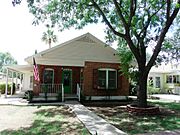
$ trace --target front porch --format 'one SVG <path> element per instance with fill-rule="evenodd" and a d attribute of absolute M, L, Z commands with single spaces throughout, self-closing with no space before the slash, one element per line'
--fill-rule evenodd
<path fill-rule="evenodd" d="M 80 101 L 81 97 L 81 88 L 79 84 L 76 85 L 76 93 L 69 93 L 66 88 L 67 87 L 63 85 L 65 84 L 40 84 L 36 87 L 39 87 L 39 94 L 32 97 L 32 102 L 41 101 L 60 101 L 64 102 L 64 101 L 69 99 L 74 100 L 74 99 Z"/>

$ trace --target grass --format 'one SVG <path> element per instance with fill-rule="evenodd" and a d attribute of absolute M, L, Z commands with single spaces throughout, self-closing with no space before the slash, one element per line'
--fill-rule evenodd
<path fill-rule="evenodd" d="M 67 135 L 71 134 L 76 135 L 89 135 L 89 133 L 85 127 L 79 121 L 76 117 L 75 114 L 73 114 L 69 108 L 64 106 L 55 106 L 50 108 L 46 107 L 43 107 L 43 109 L 38 110 L 35 114 L 34 120 L 31 126 L 26 128 L 22 128 L 17 130 L 5 130 L 1 132 L 0 133 L 2 135 L 40 135 L 44 134 L 53 135 L 58 135 L 60 134 Z"/>
<path fill-rule="evenodd" d="M 115 126 L 121 130 L 129 134 L 140 134 L 154 132 L 168 130 L 172 131 L 176 129 L 180 129 L 180 104 L 178 103 L 171 103 L 155 101 L 149 101 L 150 104 L 152 104 L 160 106 L 161 110 L 161 114 L 153 116 L 138 116 L 130 114 L 126 111 L 125 107 L 120 106 L 100 107 L 89 107 L 89 109 L 93 111 L 100 116 L 107 120 L 107 121 Z"/>

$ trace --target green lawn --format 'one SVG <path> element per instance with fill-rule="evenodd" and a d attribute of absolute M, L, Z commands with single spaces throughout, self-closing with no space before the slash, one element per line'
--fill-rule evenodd
<path fill-rule="evenodd" d="M 0 135 L 58 135 L 60 134 L 67 135 L 71 134 L 76 135 L 89 135 L 89 133 L 82 123 L 76 118 L 75 114 L 71 112 L 71 111 L 68 107 L 64 106 L 55 106 L 50 108 L 47 106 L 48 107 L 43 106 L 43 109 L 41 109 L 35 112 L 35 116 L 33 120 L 33 122 L 31 126 L 27 128 L 21 128 L 17 130 L 5 130 L 1 132 L 0 131 Z M 22 116 L 23 118 L 23 113 Z"/>
<path fill-rule="evenodd" d="M 159 105 L 161 108 L 161 114 L 154 116 L 138 116 L 130 114 L 126 111 L 125 107 L 120 106 L 106 107 L 89 107 L 89 109 L 90 109 L 100 116 L 107 120 L 107 121 L 115 126 L 121 130 L 129 134 L 133 134 L 146 133 L 159 131 L 170 130 L 180 129 L 180 104 L 178 103 L 172 103 L 153 101 L 149 101 L 150 104 Z"/>

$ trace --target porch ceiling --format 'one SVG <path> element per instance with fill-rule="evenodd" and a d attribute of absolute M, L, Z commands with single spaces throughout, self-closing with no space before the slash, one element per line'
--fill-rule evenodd
<path fill-rule="evenodd" d="M 24 73 L 33 72 L 33 65 L 13 65 L 11 66 L 6 66 L 6 68 L 8 68 L 10 70 L 17 72 Z"/>

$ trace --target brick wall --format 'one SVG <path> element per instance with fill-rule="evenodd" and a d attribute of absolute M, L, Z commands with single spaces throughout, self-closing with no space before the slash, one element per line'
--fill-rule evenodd
<path fill-rule="evenodd" d="M 112 63 L 93 62 L 90 62 L 86 61 L 85 64 L 83 75 L 84 76 L 83 83 L 84 85 L 83 90 L 83 94 L 86 96 L 103 96 L 107 95 L 107 94 L 106 90 L 101 90 L 93 87 L 93 71 L 94 69 L 105 68 L 110 68 L 118 70 L 120 69 L 120 64 Z M 113 90 L 109 90 L 110 92 L 108 93 L 112 96 L 124 96 L 129 95 L 129 84 L 127 79 L 123 76 L 122 76 L 120 72 L 118 72 L 117 87 L 118 85 L 117 89 Z"/>

